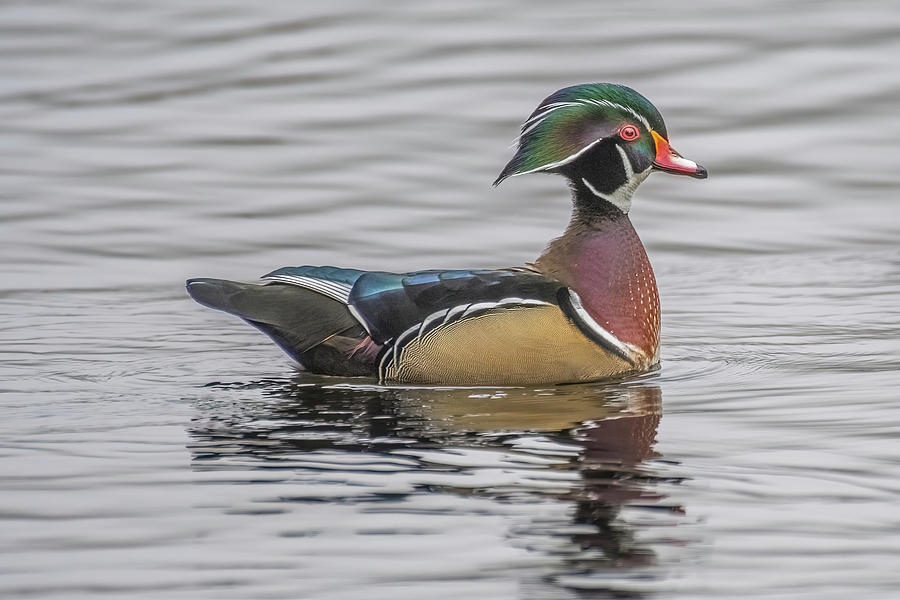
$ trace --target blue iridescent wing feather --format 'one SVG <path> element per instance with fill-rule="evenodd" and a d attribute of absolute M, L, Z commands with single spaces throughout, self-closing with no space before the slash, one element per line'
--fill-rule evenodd
<path fill-rule="evenodd" d="M 399 274 L 372 272 L 365 273 L 358 278 L 349 294 L 348 301 L 356 317 L 362 321 L 375 341 L 381 343 L 398 336 L 412 326 L 425 321 L 432 314 L 457 307 L 486 302 L 496 302 L 516 298 L 556 303 L 561 284 L 535 272 L 515 269 L 500 270 L 433 270 Z"/>
<path fill-rule="evenodd" d="M 263 276 L 263 280 L 280 276 L 293 276 L 306 277 L 328 281 L 353 285 L 366 271 L 355 269 L 343 268 L 331 266 L 314 266 L 307 265 L 296 267 L 282 267 Z"/>

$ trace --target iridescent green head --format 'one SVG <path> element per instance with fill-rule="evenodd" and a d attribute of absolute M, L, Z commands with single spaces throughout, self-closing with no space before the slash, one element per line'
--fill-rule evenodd
<path fill-rule="evenodd" d="M 683 158 L 669 146 L 667 130 L 661 115 L 649 100 L 629 87 L 610 83 L 592 83 L 563 88 L 545 99 L 522 126 L 516 154 L 501 172 L 494 185 L 509 177 L 534 172 L 561 173 L 571 180 L 576 189 L 612 203 L 623 212 L 628 212 L 633 192 L 653 169 L 705 178 L 706 170 L 695 163 Z"/>

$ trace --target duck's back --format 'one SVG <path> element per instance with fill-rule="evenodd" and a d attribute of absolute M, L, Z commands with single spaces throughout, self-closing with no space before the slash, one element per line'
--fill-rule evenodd
<path fill-rule="evenodd" d="M 586 322 L 579 298 L 560 282 L 528 269 L 425 271 L 402 274 L 307 266 L 283 268 L 264 277 L 261 285 L 198 278 L 187 283 L 190 294 L 200 303 L 238 316 L 265 333 L 306 369 L 330 375 L 365 375 L 407 383 L 467 385 L 516 383 L 531 384 L 595 380 L 638 368 L 630 349 L 602 331 L 596 322 Z"/>

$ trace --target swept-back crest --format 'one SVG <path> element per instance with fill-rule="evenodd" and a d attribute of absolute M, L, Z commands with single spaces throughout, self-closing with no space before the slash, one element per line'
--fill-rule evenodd
<path fill-rule="evenodd" d="M 495 186 L 508 177 L 539 171 L 549 171 L 569 163 L 603 139 L 613 134 L 625 120 L 643 128 L 649 137 L 651 129 L 664 138 L 668 137 L 662 116 L 649 100 L 629 87 L 610 83 L 592 83 L 572 86 L 561 89 L 544 99 L 522 126 L 518 141 L 517 153 L 504 168 L 494 183 Z"/>

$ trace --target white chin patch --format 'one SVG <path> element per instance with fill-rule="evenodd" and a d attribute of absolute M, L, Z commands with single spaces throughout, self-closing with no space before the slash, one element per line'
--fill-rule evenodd
<path fill-rule="evenodd" d="M 583 178 L 582 181 L 589 190 L 596 196 L 611 203 L 624 213 L 628 213 L 631 207 L 633 195 L 636 189 L 647 177 L 652 170 L 649 168 L 633 175 L 621 186 L 611 193 L 605 194 L 597 190 L 587 179 Z"/>
<path fill-rule="evenodd" d="M 614 146 L 620 155 L 626 177 L 626 181 L 617 189 L 610 193 L 602 193 L 584 177 L 582 181 L 589 190 L 596 196 L 611 203 L 621 211 L 626 214 L 630 211 L 633 195 L 637 187 L 644 181 L 651 171 L 651 166 L 636 174 L 625 150 L 618 143 Z"/>

